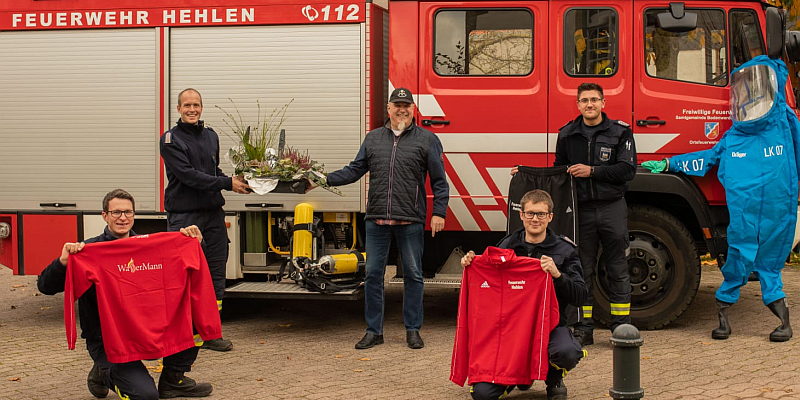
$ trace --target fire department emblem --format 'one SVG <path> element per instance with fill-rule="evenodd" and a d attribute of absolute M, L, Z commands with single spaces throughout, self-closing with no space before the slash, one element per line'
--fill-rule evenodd
<path fill-rule="evenodd" d="M 704 129 L 705 136 L 709 139 L 713 139 L 711 140 L 718 138 L 719 134 L 719 122 L 705 122 L 705 131 Z"/>
<path fill-rule="evenodd" d="M 397 94 L 398 97 L 403 98 L 404 98 L 408 96 L 407 92 L 404 90 L 400 90 Z"/>
<path fill-rule="evenodd" d="M 610 160 L 610 158 L 612 150 L 610 147 L 601 147 L 599 157 L 600 160 L 606 162 Z"/>

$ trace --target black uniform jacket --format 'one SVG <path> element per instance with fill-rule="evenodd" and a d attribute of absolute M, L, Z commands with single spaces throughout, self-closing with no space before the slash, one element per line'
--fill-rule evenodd
<path fill-rule="evenodd" d="M 547 228 L 546 238 L 543 242 L 536 244 L 525 242 L 525 228 L 520 228 L 501 240 L 497 247 L 515 250 L 515 255 L 539 258 L 543 255 L 551 257 L 561 273 L 559 278 L 553 279 L 556 295 L 559 305 L 560 317 L 559 326 L 566 326 L 566 305 L 580 306 L 584 304 L 588 295 L 587 287 L 582 277 L 582 269 L 577 251 L 574 244 L 555 234 L 551 229 Z"/>
<path fill-rule="evenodd" d="M 556 148 L 554 166 L 580 164 L 594 167 L 593 175 L 588 178 L 576 178 L 576 184 L 579 203 L 586 203 L 594 201 L 611 201 L 623 198 L 627 188 L 625 182 L 632 180 L 635 176 L 637 161 L 636 149 L 632 131 L 627 123 L 611 119 L 603 112 L 602 121 L 589 142 L 583 133 L 584 126 L 581 115 L 560 129 L 558 136 Z"/>
<path fill-rule="evenodd" d="M 160 140 L 160 154 L 164 161 L 168 184 L 165 190 L 164 205 L 167 212 L 190 212 L 220 208 L 226 203 L 220 190 L 232 190 L 232 178 L 226 176 L 219 167 L 219 138 L 214 130 L 205 126 L 202 120 L 197 125 L 185 123 L 179 120 L 175 127 L 164 133 Z"/>
<path fill-rule="evenodd" d="M 93 284 L 78 300 L 79 312 L 79 316 L 82 332 L 81 337 L 85 339 L 92 339 L 101 340 L 102 336 L 96 289 Z M 67 269 L 61 263 L 57 257 L 49 266 L 42 271 L 38 279 L 37 284 L 38 290 L 42 293 L 48 295 L 54 295 L 64 291 Z M 84 241 L 84 243 L 103 242 L 116 240 L 118 238 L 113 235 L 107 226 L 102 234 Z M 132 230 L 130 232 L 131 237 L 136 235 Z"/>

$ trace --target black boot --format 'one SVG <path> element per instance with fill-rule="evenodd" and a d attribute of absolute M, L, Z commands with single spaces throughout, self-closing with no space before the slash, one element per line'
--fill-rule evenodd
<path fill-rule="evenodd" d="M 768 307 L 772 312 L 775 315 L 781 319 L 781 325 L 774 330 L 769 336 L 770 341 L 775 342 L 784 342 L 789 340 L 793 334 L 789 318 L 789 310 L 785 298 L 769 303 Z"/>
<path fill-rule="evenodd" d="M 716 302 L 719 308 L 718 314 L 720 326 L 712 331 L 712 339 L 723 340 L 728 339 L 731 333 L 731 328 L 728 322 L 727 313 L 728 309 L 733 304 L 717 300 Z"/>
<path fill-rule="evenodd" d="M 168 367 L 164 367 L 158 382 L 158 386 L 159 398 L 192 397 L 205 397 L 210 395 L 213 389 L 211 383 L 198 383 L 191 378 L 184 376 L 184 372 L 175 370 Z"/>
<path fill-rule="evenodd" d="M 95 363 L 89 373 L 87 379 L 87 386 L 91 394 L 97 398 L 105 398 L 109 392 L 109 388 L 105 386 L 103 378 L 103 373 L 100 369 L 98 365 Z"/>
<path fill-rule="evenodd" d="M 547 400 L 567 400 L 567 389 L 563 382 L 563 376 L 562 372 L 551 365 L 549 368 L 547 376 L 545 381 Z"/>

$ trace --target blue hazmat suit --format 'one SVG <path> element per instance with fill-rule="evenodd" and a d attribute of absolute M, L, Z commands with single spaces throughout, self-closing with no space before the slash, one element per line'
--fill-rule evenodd
<path fill-rule="evenodd" d="M 773 60 L 766 56 L 757 56 L 731 72 L 731 115 L 733 125 L 712 149 L 675 156 L 668 160 L 669 172 L 682 172 L 688 175 L 703 176 L 714 166 L 719 166 L 718 177 L 725 189 L 730 218 L 728 230 L 728 258 L 721 270 L 725 279 L 715 294 L 718 300 L 728 303 L 735 303 L 751 272 L 756 271 L 761 284 L 762 300 L 765 306 L 784 297 L 781 272 L 792 245 L 797 216 L 799 154 L 796 148 L 800 142 L 800 123 L 796 114 L 786 103 L 785 87 L 788 77 L 787 66 L 780 60 Z"/>

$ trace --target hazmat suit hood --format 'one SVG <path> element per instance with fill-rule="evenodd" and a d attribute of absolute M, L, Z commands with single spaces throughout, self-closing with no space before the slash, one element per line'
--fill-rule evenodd
<path fill-rule="evenodd" d="M 769 58 L 768 56 L 757 56 L 735 69 L 731 74 L 730 107 L 732 124 L 736 128 L 727 132 L 732 134 L 753 135 L 758 135 L 769 129 L 789 129 L 787 118 L 794 117 L 794 113 L 786 104 L 785 87 L 788 76 L 788 71 L 786 66 L 782 61 Z"/>

